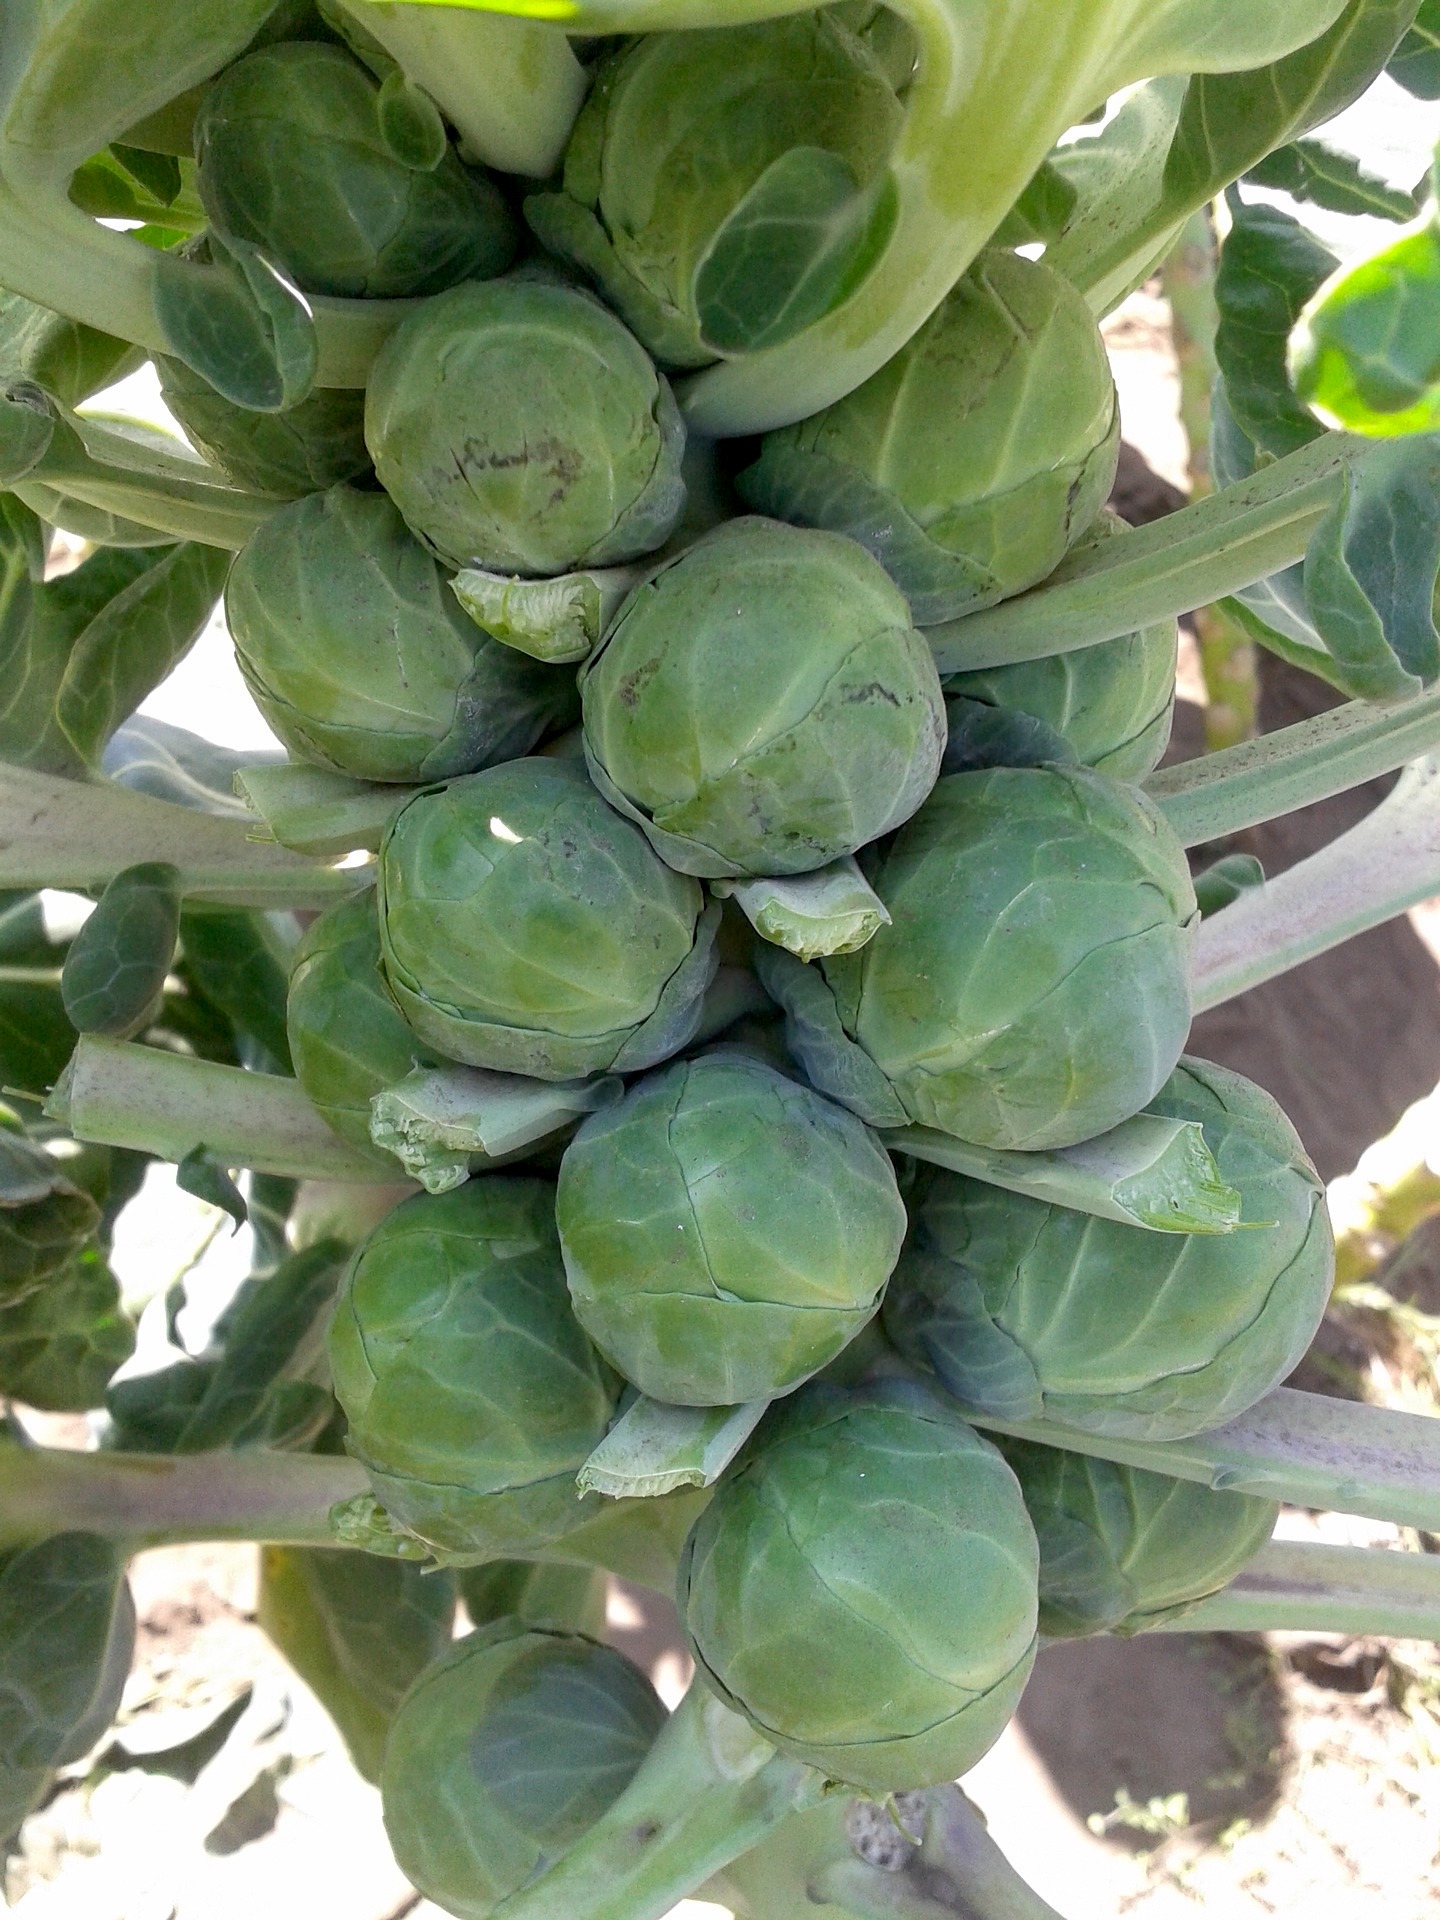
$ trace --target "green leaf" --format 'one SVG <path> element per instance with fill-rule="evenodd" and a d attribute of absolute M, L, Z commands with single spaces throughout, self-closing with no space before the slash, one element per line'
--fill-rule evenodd
<path fill-rule="evenodd" d="M 695 275 L 695 301 L 703 342 L 721 354 L 754 351 L 788 340 L 837 307 L 866 275 L 888 241 L 898 211 L 893 184 L 887 175 L 864 192 L 841 157 L 819 148 L 793 147 L 769 166 L 718 229 Z"/>
<path fill-rule="evenodd" d="M 444 122 L 433 101 L 397 67 L 383 81 L 376 103 L 381 134 L 390 153 L 403 165 L 415 171 L 431 172 L 440 166 L 448 150 L 448 140 Z"/>
<path fill-rule="evenodd" d="M 290 1664 L 315 1693 L 339 1729 L 359 1773 L 378 1783 L 381 1754 L 391 1719 L 409 1685 L 450 1644 L 456 1603 L 454 1577 L 445 1571 L 424 1571 L 412 1562 L 338 1550 L 262 1548 L 258 1622 Z"/>
<path fill-rule="evenodd" d="M 34 1142 L 9 1130 L 0 1131 L 0 1308 L 32 1296 L 78 1256 L 100 1224 L 100 1209 L 95 1200 L 69 1180 L 59 1161 Z"/>
<path fill-rule="evenodd" d="M 1238 898 L 1244 891 L 1264 883 L 1265 875 L 1261 863 L 1254 855 L 1241 853 L 1225 856 L 1195 876 L 1196 899 L 1203 917 L 1218 912 Z"/>
<path fill-rule="evenodd" d="M 0 1391 L 27 1405 L 48 1411 L 85 1412 L 100 1405 L 111 1376 L 134 1352 L 134 1327 L 121 1309 L 118 1283 L 97 1249 L 89 1248 L 31 1297 L 0 1312 Z"/>
<path fill-rule="evenodd" d="M 12 969 L 11 980 L 0 979 L 0 1085 L 42 1098 L 56 1082 L 74 1047 L 74 1031 L 64 1011 L 58 982 L 65 949 L 48 938 L 40 895 L 27 892 L 0 892 L 0 969 Z M 33 982 L 22 978 L 26 973 L 34 975 Z"/>
<path fill-rule="evenodd" d="M 1379 445 L 1350 471 L 1343 495 L 1313 534 L 1304 563 L 1305 596 L 1312 622 L 1329 656 L 1325 677 L 1353 698 L 1386 699 L 1417 693 L 1440 678 L 1440 636 L 1434 624 L 1433 607 L 1440 562 L 1440 434 L 1426 434 Z"/>
<path fill-rule="evenodd" d="M 113 142 L 109 149 L 111 157 L 161 206 L 171 207 L 181 190 L 183 173 L 177 157 Z"/>
<path fill-rule="evenodd" d="M 55 417 L 42 391 L 30 382 L 13 379 L 0 388 L 0 487 L 10 488 L 34 471 L 45 458 L 55 433 Z"/>
<path fill-rule="evenodd" d="M 1413 25 L 1401 41 L 1387 68 L 1390 77 L 1415 97 L 1425 100 L 1440 99 L 1440 0 L 1422 0 Z"/>
<path fill-rule="evenodd" d="M 719 1479 L 758 1425 L 770 1402 L 759 1400 L 736 1406 L 706 1407 L 666 1405 L 641 1395 L 635 1400 L 585 1461 L 575 1481 L 580 1493 L 593 1491 L 614 1498 L 654 1498 L 686 1486 L 709 1487 Z"/>
<path fill-rule="evenodd" d="M 1414 190 L 1393 187 L 1365 169 L 1355 157 L 1312 139 L 1301 139 L 1277 149 L 1243 175 L 1247 183 L 1284 191 L 1296 200 L 1342 214 L 1369 215 L 1396 221 L 1409 221 L 1420 211 L 1420 200 Z"/>
<path fill-rule="evenodd" d="M 250 245 L 210 234 L 208 263 L 162 253 L 155 265 L 154 308 L 170 351 L 233 403 L 262 412 L 281 412 L 304 399 L 312 387 L 319 353 L 309 302 Z"/>
<path fill-rule="evenodd" d="M 246 819 L 250 813 L 244 801 L 235 795 L 235 778 L 241 771 L 278 762 L 277 754 L 244 752 L 220 746 L 193 733 L 147 715 L 136 714 L 120 727 L 107 745 L 102 762 L 105 775 L 127 789 L 179 805 L 230 818 Z"/>
<path fill-rule="evenodd" d="M 0 291 L 0 374 L 21 376 L 56 396 L 65 404 L 73 407 L 142 364 L 144 353 L 126 341 L 71 320 L 16 294 Z"/>
<path fill-rule="evenodd" d="M 79 1760 L 104 1733 L 117 1711 L 133 1651 L 136 1616 L 117 1547 L 91 1533 L 59 1533 L 10 1557 L 0 1571 L 0 1764 L 7 1768 L 56 1767 Z"/>
<path fill-rule="evenodd" d="M 1336 257 L 1287 212 L 1261 204 L 1231 203 L 1232 227 L 1222 246 L 1214 289 L 1219 314 L 1214 349 L 1231 416 L 1255 448 L 1278 458 L 1317 438 L 1322 428 L 1291 388 L 1286 357 L 1290 334 L 1306 302 L 1335 268 Z"/>
<path fill-rule="evenodd" d="M 1043 163 L 1012 207 L 991 241 L 992 245 L 1014 248 L 1038 242 L 1049 243 L 1057 240 L 1074 214 L 1078 196 L 1076 186 L 1052 159 Z"/>
<path fill-rule="evenodd" d="M 187 1154 L 176 1166 L 176 1184 L 183 1191 L 225 1212 L 233 1221 L 236 1232 L 247 1223 L 248 1213 L 246 1203 L 228 1169 L 213 1162 L 206 1147 L 202 1143 Z"/>
<path fill-rule="evenodd" d="M 177 870 L 164 863 L 152 862 L 130 867 L 111 880 L 96 908 L 70 946 L 60 984 L 66 1012 L 77 1031 L 127 1040 L 150 1024 L 158 1010 L 175 953 L 179 929 L 180 901 Z"/>
<path fill-rule="evenodd" d="M 1297 392 L 1324 422 L 1384 438 L 1428 431 L 1440 426 L 1440 224 L 1432 218 L 1374 254 L 1335 273 L 1301 315 L 1291 338 L 1289 369 Z"/>
<path fill-rule="evenodd" d="M 240 911 L 187 906 L 181 913 L 180 930 L 184 975 L 270 1058 L 266 1071 L 290 1073 L 292 1069 L 286 1026 L 286 1009 L 290 952 L 278 934 L 275 921 Z"/>

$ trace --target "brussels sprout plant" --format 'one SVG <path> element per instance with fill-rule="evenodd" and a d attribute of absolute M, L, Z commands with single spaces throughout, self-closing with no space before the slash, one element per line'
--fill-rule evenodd
<path fill-rule="evenodd" d="M 1435 206 L 1331 151 L 1323 129 L 1379 78 L 1434 95 L 1435 8 L 1418 0 L 917 0 L 776 12 L 781 1 L 459 0 L 11 0 L 0 12 L 0 1812 L 0 1839 L 109 1752 L 136 1630 L 125 1568 L 144 1548 L 220 1538 L 260 1545 L 259 1623 L 331 1714 L 419 1894 L 466 1920 L 657 1920 L 693 1896 L 752 1919 L 1051 1920 L 954 1783 L 1004 1732 L 1044 1638 L 1296 1628 L 1440 1638 L 1435 1557 L 1270 1539 L 1282 1503 L 1440 1533 L 1440 1427 L 1420 1415 L 1290 1389 L 1337 1272 L 1324 1188 L 1294 1127 L 1263 1088 L 1192 1053 L 1191 1020 L 1440 892 L 1440 483 Z M 1138 530 L 1107 514 L 1120 420 L 1101 323 L 1223 195 L 1209 494 Z M 1246 634 L 1344 701 L 1272 734 L 1166 767 L 1181 616 L 1221 603 Z M 152 1275 L 159 1363 L 110 1264 L 124 1212 L 155 1164 L 250 1234 L 250 1265 L 221 1304 Z M 231 754 L 148 710 L 218 607 L 278 753 Z M 696 1677 L 673 1711 L 603 1637 L 612 1575 L 675 1594 Z M 1398 772 L 1383 801 L 1314 856 L 1268 879 L 1232 836 Z M 1398 239 L 1343 263 L 1307 227 L 1307 204 L 1407 222 Z M 110 387 L 150 363 L 176 428 L 119 418 Z M 89 1449 L 38 1444 L 40 1413 L 85 1417 Z"/>

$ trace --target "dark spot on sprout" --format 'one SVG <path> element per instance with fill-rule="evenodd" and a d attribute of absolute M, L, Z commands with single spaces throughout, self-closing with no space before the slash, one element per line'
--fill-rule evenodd
<path fill-rule="evenodd" d="M 843 696 L 843 704 L 867 703 L 878 700 L 898 709 L 903 703 L 893 690 L 876 681 L 848 689 Z"/>
<path fill-rule="evenodd" d="M 615 691 L 615 699 L 624 707 L 632 711 L 638 705 L 645 686 L 659 672 L 660 662 L 657 656 L 644 663 L 622 678 Z"/>
<path fill-rule="evenodd" d="M 646 1845 L 658 1837 L 662 1830 L 661 1825 L 658 1821 L 647 1820 L 636 1824 L 632 1831 L 634 1839 L 641 1845 Z"/>

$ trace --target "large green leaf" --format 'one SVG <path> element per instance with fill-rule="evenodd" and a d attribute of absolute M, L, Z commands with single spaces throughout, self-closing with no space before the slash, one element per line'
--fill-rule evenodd
<path fill-rule="evenodd" d="M 286 1008 L 290 954 L 273 920 L 236 910 L 185 908 L 180 924 L 185 976 L 211 1004 L 219 1008 L 240 1032 L 259 1044 L 269 1057 L 268 1072 L 292 1072 L 286 1025 Z"/>
<path fill-rule="evenodd" d="M 121 1308 L 118 1284 L 98 1249 L 88 1248 L 26 1300 L 0 1311 L 0 1393 L 45 1411 L 83 1412 L 99 1406 L 112 1375 L 134 1350 L 134 1327 Z"/>
<path fill-rule="evenodd" d="M 0 1767 L 13 1768 L 55 1767 L 79 1760 L 106 1730 L 118 1709 L 134 1646 L 135 1614 L 121 1557 L 112 1543 L 87 1532 L 60 1533 L 12 1555 L 0 1570 Z"/>
<path fill-rule="evenodd" d="M 127 1040 L 151 1024 L 159 1011 L 176 946 L 181 908 L 177 869 L 165 863 L 145 863 L 124 870 L 108 884 L 102 898 L 71 944 L 62 973 L 61 986 L 66 1012 L 77 1031 Z"/>
<path fill-rule="evenodd" d="M 1287 369 L 1288 338 L 1305 304 L 1334 269 L 1336 257 L 1287 212 L 1262 204 L 1232 204 L 1232 225 L 1221 250 L 1215 286 L 1218 317 L 1214 350 L 1231 415 L 1255 449 L 1277 459 L 1316 438 L 1324 429 L 1294 393 Z"/>

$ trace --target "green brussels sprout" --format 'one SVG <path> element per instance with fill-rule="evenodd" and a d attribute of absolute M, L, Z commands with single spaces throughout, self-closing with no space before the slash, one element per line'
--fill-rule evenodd
<path fill-rule="evenodd" d="M 896 90 L 874 50 L 831 9 L 734 27 L 652 33 L 628 42 L 603 62 L 571 136 L 560 191 L 533 197 L 524 205 L 527 219 L 546 247 L 582 268 L 658 360 L 677 367 L 700 367 L 726 353 L 777 344 L 820 317 L 848 293 L 888 237 L 891 203 L 882 190 L 883 175 L 904 114 Z"/>
<path fill-rule="evenodd" d="M 354 298 L 423 296 L 504 271 L 515 251 L 515 223 L 494 183 L 447 152 L 433 170 L 412 166 L 389 149 L 381 128 L 379 86 L 363 65 L 336 45 L 284 41 L 250 54 L 227 69 L 206 93 L 194 122 L 197 186 L 210 222 L 220 235 L 248 243 L 281 265 L 305 292 Z"/>
<path fill-rule="evenodd" d="M 415 1888 L 463 1920 L 482 1920 L 562 1857 L 611 1806 L 634 1777 L 665 1720 L 665 1710 L 648 1679 L 620 1654 L 581 1635 L 530 1626 L 514 1618 L 499 1620 L 460 1640 L 419 1678 L 399 1709 L 387 1741 L 382 1778 L 383 1815 L 397 1861 Z"/>
<path fill-rule="evenodd" d="M 744 499 L 762 513 L 851 535 L 882 561 L 909 600 L 914 620 L 927 626 L 992 605 L 1046 577 L 1100 513 L 1115 477 L 1121 429 L 1109 357 L 1083 294 L 1046 264 L 999 250 L 987 251 L 910 341 L 870 379 L 817 415 L 765 435 L 759 459 L 736 482 Z"/>
<path fill-rule="evenodd" d="M 490 1175 L 438 1196 L 419 1194 L 395 1209 L 353 1254 L 340 1290 L 328 1343 L 334 1389 L 349 1422 L 347 1443 L 390 1515 L 440 1554 L 456 1560 L 530 1552 L 562 1536 L 597 1512 L 598 1496 L 576 1497 L 575 1474 L 608 1429 L 619 1385 L 572 1315 L 554 1221 L 554 1188 L 545 1182 Z"/>
<path fill-rule="evenodd" d="M 906 1217 L 890 1159 L 858 1118 L 757 1060 L 721 1052 L 678 1063 L 632 1087 L 621 1103 L 591 1115 L 564 1153 L 557 1191 L 557 1222 L 576 1316 L 602 1352 L 640 1391 L 664 1403 L 723 1406 L 787 1393 L 834 1358 L 871 1318 L 903 1242 Z"/>
<path fill-rule="evenodd" d="M 1174 621 L 1163 621 L 1100 644 L 1042 659 L 960 673 L 946 678 L 947 713 L 956 699 L 975 700 L 990 708 L 1017 711 L 1044 723 L 1067 741 L 1080 762 L 1121 781 L 1140 780 L 1158 765 L 1169 741 L 1174 708 L 1177 631 Z"/>
<path fill-rule="evenodd" d="M 755 961 L 764 983 L 787 1010 L 787 1042 L 813 1084 L 881 1127 L 917 1122 L 984 1146 L 1032 1150 L 1067 1146 L 1107 1131 L 1144 1107 L 1176 1066 L 1190 1023 L 1188 952 L 1197 909 L 1183 849 L 1163 817 L 1142 793 L 1082 767 L 1001 768 L 944 777 L 919 815 L 877 856 L 869 877 L 892 918 L 862 950 L 806 968 L 779 949 L 757 945 Z"/>
<path fill-rule="evenodd" d="M 996 1435 L 995 1442 L 1017 1476 L 1039 1541 L 1039 1630 L 1047 1638 L 1072 1638 L 1104 1632 L 1135 1634 L 1182 1614 L 1226 1585 L 1270 1538 L 1280 1509 L 1277 1502 L 1072 1452 Z"/>
<path fill-rule="evenodd" d="M 287 1031 L 295 1074 L 312 1104 L 341 1139 L 389 1166 L 394 1158 L 371 1145 L 370 1102 L 376 1094 L 397 1083 L 418 1067 L 436 1065 L 435 1056 L 421 1046 L 398 1010 L 385 985 L 381 962 L 378 910 L 373 889 L 327 908 L 309 927 L 294 954 L 287 1004 Z"/>
<path fill-rule="evenodd" d="M 524 754 L 547 733 L 570 724 L 579 712 L 573 676 L 497 642 L 463 612 L 442 569 L 410 533 L 387 495 L 342 485 L 282 507 L 255 532 L 235 560 L 226 589 L 226 613 L 242 674 L 273 730 L 296 756 L 367 780 L 411 784 L 443 778 Z"/>
<path fill-rule="evenodd" d="M 420 793 L 397 813 L 384 836 L 379 865 L 380 930 L 385 973 L 393 996 L 419 1039 L 449 1059 L 555 1081 L 606 1070 L 638 1071 L 678 1051 L 695 1033 L 703 994 L 714 973 L 718 906 L 705 907 L 699 885 L 662 864 L 639 830 L 608 808 L 574 761 L 545 758 L 517 761 Z"/>
<path fill-rule="evenodd" d="M 886 1299 L 885 1330 L 903 1353 L 928 1365 L 960 1400 L 1006 1419 L 1048 1417 L 1088 1432 L 1143 1439 L 1182 1438 L 1215 1427 L 1246 1410 L 1290 1374 L 1312 1339 L 1330 1296 L 1335 1250 L 1321 1182 L 1288 1120 L 1270 1097 L 1242 1076 L 1187 1056 L 1149 1106 L 1151 1112 L 1200 1123 L 1222 1180 L 1242 1195 L 1242 1225 L 1231 1234 L 1161 1234 L 1024 1197 L 948 1172 L 923 1172 L 911 1200 L 912 1229 Z"/>
<path fill-rule="evenodd" d="M 936 1784 L 966 1771 L 993 1743 L 1014 1711 L 1034 1660 L 1038 1549 L 1017 1481 L 997 1451 L 922 1387 L 894 1380 L 852 1395 L 815 1383 L 771 1409 L 747 1452 L 696 1521 L 682 1554 L 677 1589 L 682 1620 L 700 1677 L 780 1750 L 849 1784 L 877 1793 Z"/>
<path fill-rule="evenodd" d="M 625 561 L 658 548 L 674 529 L 686 501 L 680 466 L 686 433 L 668 384 L 622 323 L 585 292 L 538 278 L 517 277 L 484 285 L 465 285 L 427 303 L 397 328 L 374 362 L 367 394 L 366 435 L 378 476 L 415 533 L 447 563 L 533 577 Z"/>
<path fill-rule="evenodd" d="M 748 517 L 724 525 L 654 572 L 627 600 L 608 636 L 581 672 L 586 757 L 603 794 L 643 827 L 671 866 L 707 877 L 798 873 L 819 868 L 892 830 L 916 811 L 934 783 L 945 741 L 943 700 L 932 655 L 885 572 L 852 541 Z"/>
<path fill-rule="evenodd" d="M 179 360 L 156 355 L 155 364 L 163 398 L 194 448 L 236 487 L 294 500 L 366 473 L 371 465 L 364 437 L 364 390 L 318 387 L 295 406 L 282 413 L 263 413 L 235 405 Z"/>

